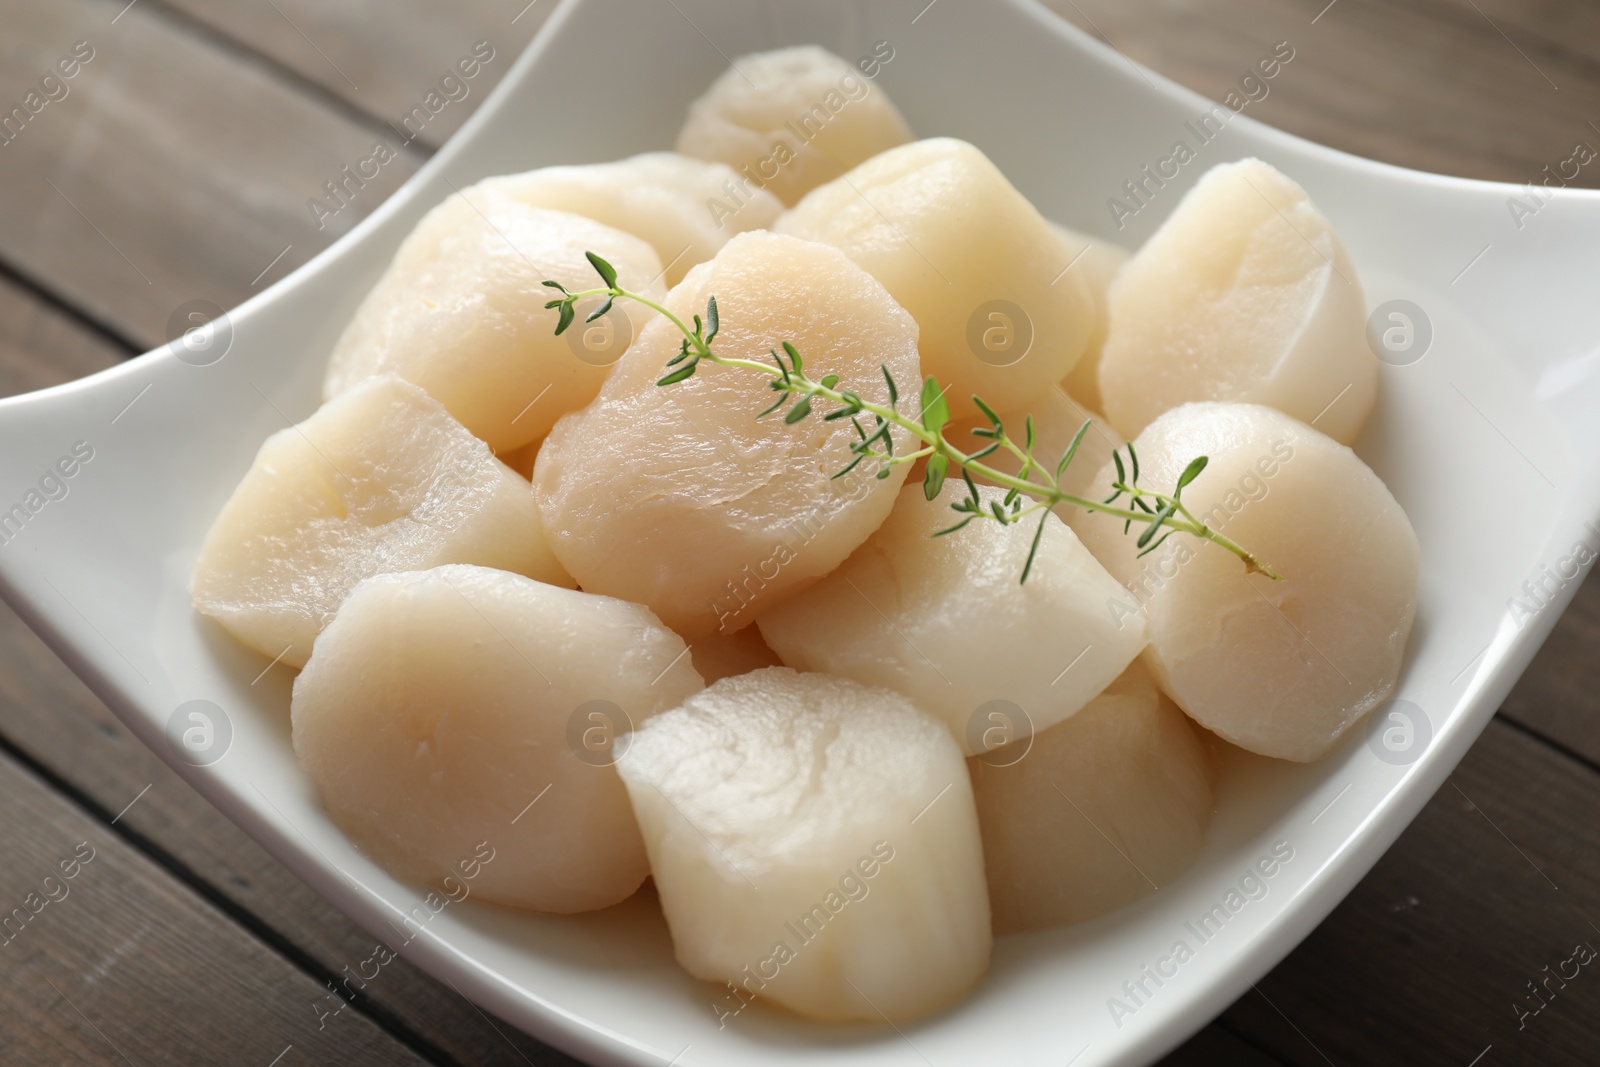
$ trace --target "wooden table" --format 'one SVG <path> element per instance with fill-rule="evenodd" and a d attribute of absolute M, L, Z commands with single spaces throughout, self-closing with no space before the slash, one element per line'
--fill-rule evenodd
<path fill-rule="evenodd" d="M 531 37 L 553 0 L 134 0 L 0 0 L 0 102 L 8 112 L 79 41 L 77 75 L 0 150 L 0 390 L 19 393 L 86 374 L 164 342 L 172 309 L 196 297 L 230 307 L 306 261 L 378 205 L 458 126 Z M 69 889 L 0 949 L 0 1064 L 548 1064 L 570 1062 L 399 961 L 337 1015 L 325 984 L 371 951 L 373 941 L 253 844 L 130 735 L 8 610 L 0 616 L 0 911 L 21 903 L 62 860 L 91 853 Z M 1280 966 L 1171 1058 L 1175 1064 L 1600 1064 L 1600 967 L 1535 1000 L 1529 988 L 1583 941 L 1600 943 L 1600 582 L 1590 579 L 1513 695 L 1448 783 L 1356 891 Z M 1122 0 L 1053 0 L 1061 13 L 1135 58 L 1219 100 L 1262 52 L 1287 39 L 1297 54 L 1252 115 L 1322 142 L 1390 162 L 1518 183 L 1571 156 L 1575 141 L 1600 146 L 1600 7 L 1574 0 Z M 335 216 L 316 222 L 306 205 L 343 166 L 362 158 L 476 41 L 495 51 L 467 98 L 447 106 Z M 1577 183 L 1596 185 L 1597 163 Z"/>

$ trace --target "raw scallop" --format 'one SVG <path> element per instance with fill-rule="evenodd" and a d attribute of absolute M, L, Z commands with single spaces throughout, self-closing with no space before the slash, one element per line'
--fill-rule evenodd
<path fill-rule="evenodd" d="M 770 999 L 806 1016 L 832 1021 L 906 1019 L 940 1008 L 970 988 L 987 967 L 992 939 L 977 818 L 962 754 L 940 724 L 898 695 L 833 677 L 771 668 L 721 681 L 644 725 L 618 763 L 649 851 L 651 868 L 680 963 L 696 977 L 727 984 L 713 1006 L 721 1019 L 754 997 Z"/>
<path fill-rule="evenodd" d="M 791 426 L 778 414 L 756 421 L 775 396 L 762 373 L 703 362 L 695 376 L 671 386 L 657 386 L 682 337 L 665 319 L 657 319 L 628 352 L 593 404 L 563 419 L 540 448 L 533 483 L 554 552 L 585 589 L 644 603 L 688 640 L 742 629 L 767 607 L 831 571 L 881 524 L 905 475 L 903 464 L 879 481 L 867 462 L 836 481 L 832 476 L 850 462 L 855 432 L 848 420 L 824 423 L 819 413 Z M 666 305 L 682 318 L 704 313 L 708 295 L 717 298 L 722 327 L 713 344 L 721 356 L 769 360 L 769 350 L 786 340 L 796 344 L 813 379 L 833 371 L 866 399 L 887 404 L 882 364 L 902 383 L 919 381 L 915 325 L 877 282 L 833 248 L 758 231 L 737 236 L 670 293 Z"/>
<path fill-rule="evenodd" d="M 970 398 L 975 392 L 998 411 L 1026 407 L 1063 378 L 1078 362 L 1094 325 L 1094 305 L 1081 271 L 1068 268 L 1075 253 L 978 148 L 959 140 L 938 137 L 891 149 L 812 193 L 779 221 L 778 231 L 837 246 L 881 282 L 918 323 L 924 372 L 947 386 L 946 399 L 957 418 L 978 413 Z"/>
<path fill-rule="evenodd" d="M 681 641 L 641 606 L 552 586 L 488 567 L 448 566 L 426 571 L 382 575 L 362 583 L 317 641 L 312 657 L 295 682 L 291 716 L 295 751 L 329 815 L 369 855 L 398 877 L 433 886 L 452 876 L 482 900 L 534 910 L 567 913 L 604 907 L 631 896 L 648 874 L 645 850 L 613 761 L 637 725 L 702 688 Z M 459 864 L 481 854 L 480 842 L 494 855 L 467 879 Z"/>
<path fill-rule="evenodd" d="M 1029 579 L 1019 582 L 1039 518 L 1004 527 L 992 520 L 974 521 L 961 530 L 935 539 L 933 532 L 960 521 L 949 505 L 968 490 L 956 479 L 931 503 L 920 485 L 905 487 L 886 523 L 837 570 L 802 594 L 764 614 L 758 623 L 767 642 L 791 668 L 821 671 L 896 690 L 944 721 L 969 754 L 977 750 L 984 710 L 999 700 L 1015 705 L 1041 731 L 1078 711 L 1126 668 L 1145 645 L 1144 623 L 1137 614 L 1117 611 L 1128 596 L 1057 516 L 1049 513 Z M 1005 495 L 986 486 L 979 491 L 985 508 Z"/>
<path fill-rule="evenodd" d="M 1192 403 L 1159 417 L 1136 438 L 1143 486 L 1168 492 L 1193 457 L 1209 455 L 1210 465 L 1183 491 L 1183 502 L 1200 520 L 1250 550 L 1283 576 L 1282 582 L 1247 572 L 1236 555 L 1186 534 L 1174 534 L 1159 551 L 1140 559 L 1120 520 L 1079 512 L 1072 522 L 1091 551 L 1146 609 L 1151 644 L 1144 658 L 1162 689 L 1196 721 L 1236 745 L 1269 756 L 1308 762 L 1325 754 L 1345 731 L 1394 691 L 1415 611 L 1419 563 L 1418 541 L 1404 512 L 1380 479 L 1350 449 L 1275 409 L 1249 404 Z M 1094 492 L 1108 491 L 1114 471 L 1103 469 Z"/>
<path fill-rule="evenodd" d="M 336 344 L 323 386 L 328 400 L 375 374 L 392 373 L 420 385 L 497 452 L 510 451 L 542 438 L 561 414 L 586 404 L 598 391 L 610 367 L 652 314 L 638 302 L 620 302 L 602 319 L 554 336 L 558 313 L 543 306 L 555 294 L 541 282 L 554 278 L 577 290 L 597 287 L 599 281 L 584 252 L 594 251 L 615 265 L 621 285 L 658 300 L 663 294 L 662 265 L 652 247 L 640 238 L 581 216 L 534 207 L 476 185 L 450 197 L 418 223 Z"/>
<path fill-rule="evenodd" d="M 1160 414 L 1183 403 L 1204 400 L 1249 402 L 1272 406 L 1347 444 L 1355 440 L 1376 399 L 1378 361 L 1365 340 L 1366 306 L 1354 265 L 1333 227 L 1299 185 L 1258 159 L 1213 167 L 1181 201 L 1170 218 L 1123 267 L 1109 293 L 1110 328 L 1099 370 L 1103 408 L 1122 433 L 1133 437 Z"/>
<path fill-rule="evenodd" d="M 246 645 L 296 667 L 306 663 L 314 639 L 360 580 L 377 574 L 454 563 L 473 563 L 522 573 L 558 585 L 573 584 L 547 547 L 529 486 L 419 388 L 395 377 L 374 378 L 326 404 L 306 421 L 270 436 L 213 524 L 201 548 L 191 584 L 194 603 Z"/>
<path fill-rule="evenodd" d="M 708 684 L 718 680 L 771 666 L 781 665 L 780 659 L 765 643 L 757 627 L 749 626 L 729 634 L 713 634 L 695 641 L 690 647 L 694 666 Z"/>
<path fill-rule="evenodd" d="M 1117 274 L 1130 257 L 1129 251 L 1121 246 L 1097 237 L 1092 237 L 1052 223 L 1052 228 L 1067 244 L 1073 272 L 1081 273 L 1094 306 L 1093 324 L 1081 358 L 1062 382 L 1067 392 L 1091 408 L 1099 410 L 1103 405 L 1099 387 L 1099 364 L 1109 329 L 1109 289 Z"/>
<path fill-rule="evenodd" d="M 1111 461 L 1111 453 L 1126 443 L 1104 416 L 1082 404 L 1058 385 L 1035 400 L 1025 409 L 1012 412 L 999 412 L 1008 436 L 1021 445 L 1026 441 L 1026 417 L 1033 415 L 1035 434 L 1034 456 L 1053 474 L 1059 461 L 1086 420 L 1092 423 L 1067 469 L 1057 479 L 1061 490 L 1082 497 L 1095 482 L 1103 465 Z M 986 416 L 959 421 L 944 432 L 948 442 L 970 455 L 991 444 L 990 439 L 974 436 L 972 430 L 992 426 Z M 1004 447 L 982 458 L 981 463 L 1014 477 L 1019 474 L 1023 462 Z M 1055 510 L 1065 521 L 1076 508 L 1061 503 Z M 1029 476 L 1033 482 L 1043 481 L 1037 470 Z M 974 474 L 974 479 L 985 485 L 987 480 Z"/>
<path fill-rule="evenodd" d="M 510 451 L 498 454 L 498 458 L 526 480 L 531 480 L 533 467 L 537 456 L 539 442 L 535 442 Z"/>
<path fill-rule="evenodd" d="M 1124 905 L 1171 881 L 1190 866 L 1202 851 L 1212 803 L 1207 757 L 1189 720 L 1156 687 L 1137 660 L 1116 682 L 1068 720 L 968 760 L 983 836 L 984 858 L 996 934 L 1036 929 L 1085 920 Z"/>
<path fill-rule="evenodd" d="M 725 163 L 747 180 L 744 190 L 766 190 L 788 205 L 797 202 L 804 194 L 880 152 L 911 140 L 910 130 L 884 92 L 839 56 L 815 46 L 798 46 L 738 57 L 691 106 L 675 146 L 683 155 Z M 731 196 L 724 202 L 735 211 L 742 210 L 740 199 Z"/>
<path fill-rule="evenodd" d="M 647 240 L 664 266 L 667 285 L 676 285 L 692 266 L 711 258 L 733 234 L 746 230 L 770 228 L 784 207 L 776 197 L 760 189 L 741 189 L 744 179 L 725 164 L 667 152 L 652 152 L 609 163 L 547 167 L 528 172 L 489 179 L 479 186 L 535 206 L 584 216 Z M 736 210 L 727 207 L 735 193 L 741 202 Z"/>

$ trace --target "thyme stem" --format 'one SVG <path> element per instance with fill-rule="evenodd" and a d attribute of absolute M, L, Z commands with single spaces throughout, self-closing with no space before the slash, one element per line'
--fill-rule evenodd
<path fill-rule="evenodd" d="M 869 457 L 882 463 L 877 476 L 885 477 L 892 466 L 927 458 L 930 466 L 923 486 L 929 500 L 936 496 L 950 466 L 961 471 L 970 491 L 951 506 L 966 518 L 939 534 L 950 533 L 978 517 L 1014 525 L 1039 510 L 1041 526 L 1050 509 L 1062 503 L 1141 526 L 1140 555 L 1153 551 L 1173 532 L 1182 532 L 1212 543 L 1240 558 L 1247 571 L 1279 580 L 1282 576 L 1234 540 L 1202 523 L 1180 500 L 1182 489 L 1206 466 L 1206 456 L 1195 459 L 1180 477 L 1172 494 L 1157 492 L 1139 487 L 1137 455 L 1129 444 L 1130 478 L 1119 454 L 1114 453 L 1118 474 L 1110 499 L 1093 500 L 1062 490 L 1060 480 L 1090 424 L 1086 422 L 1055 468 L 1033 456 L 1031 424 L 1026 449 L 1010 437 L 999 417 L 977 397 L 973 398 L 993 425 L 973 432 L 993 442 L 969 454 L 956 447 L 943 434 L 950 413 L 937 382 L 930 377 L 924 384 L 921 420 L 899 412 L 896 385 L 885 367 L 891 399 L 887 405 L 870 401 L 839 385 L 836 374 L 816 380 L 805 373 L 800 353 L 786 341 L 770 362 L 719 355 L 711 346 L 719 326 L 715 298 L 708 301 L 706 318 L 695 315 L 693 328 L 661 303 L 617 285 L 615 271 L 601 257 L 588 253 L 605 286 L 572 292 L 556 280 L 543 283 L 564 295 L 545 306 L 560 309 L 559 335 L 573 322 L 576 302 L 592 297 L 606 298 L 589 320 L 607 312 L 615 299 L 628 299 L 656 311 L 683 335 L 679 353 L 658 385 L 669 385 L 690 378 L 701 361 L 761 373 L 781 396 L 763 415 L 792 402 L 785 419 L 794 423 L 810 415 L 814 399 L 836 405 L 826 418 L 851 418 L 861 438 L 851 445 L 855 458 L 836 478 Z M 1004 505 L 981 506 L 971 475 L 1008 490 Z M 1021 462 L 1019 474 L 1009 474 L 982 461 L 997 448 L 1004 448 Z M 923 444 L 918 450 L 895 454 L 888 427 L 905 431 Z M 876 420 L 870 435 L 858 420 L 866 414 Z M 1034 559 L 1031 550 L 1021 578 L 1025 581 Z M 1024 507 L 1023 495 L 1033 501 Z M 1117 503 L 1125 495 L 1127 506 Z"/>

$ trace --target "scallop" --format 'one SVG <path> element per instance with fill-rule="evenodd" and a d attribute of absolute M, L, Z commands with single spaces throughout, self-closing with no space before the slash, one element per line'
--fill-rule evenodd
<path fill-rule="evenodd" d="M 743 629 L 768 607 L 834 569 L 882 522 L 905 475 L 901 465 L 880 481 L 865 462 L 845 477 L 832 478 L 851 461 L 855 431 L 848 420 L 824 422 L 819 413 L 791 426 L 779 416 L 756 419 L 775 397 L 762 373 L 703 361 L 692 378 L 670 386 L 656 385 L 682 337 L 664 318 L 646 328 L 591 405 L 562 419 L 540 449 L 532 481 L 554 552 L 585 589 L 646 604 L 688 640 Z M 919 381 L 915 324 L 879 284 L 836 249 L 770 233 L 752 232 L 734 237 L 713 260 L 694 269 L 667 298 L 667 307 L 684 319 L 704 312 L 710 295 L 718 299 L 721 327 L 714 344 L 719 355 L 770 361 L 770 350 L 786 340 L 796 345 L 812 378 L 834 373 L 866 399 L 888 403 L 882 367 L 906 384 Z"/>
<path fill-rule="evenodd" d="M 1366 305 L 1355 269 L 1335 229 L 1300 186 L 1261 160 L 1248 159 L 1210 169 L 1118 275 L 1109 295 L 1110 327 L 1098 373 L 1105 412 L 1126 436 L 1135 436 L 1161 413 L 1189 401 L 1235 401 L 1270 405 L 1347 444 L 1355 439 L 1375 402 L 1379 363 L 1365 341 Z"/>
<path fill-rule="evenodd" d="M 968 760 L 983 838 L 984 861 L 996 934 L 1045 928 L 1089 919 L 1120 907 L 1172 881 L 1193 864 L 1202 851 L 1212 808 L 1209 761 L 1191 722 L 1161 694 L 1138 661 L 1072 718 L 1033 735 L 1023 736 Z"/>
<path fill-rule="evenodd" d="M 1250 573 L 1232 553 L 1186 534 L 1175 534 L 1157 551 L 1141 559 L 1121 520 L 1081 512 L 1073 521 L 1085 544 L 1141 605 L 1148 619 L 1150 646 L 1143 657 L 1161 688 L 1190 716 L 1231 743 L 1264 755 L 1299 761 L 1315 760 L 1395 688 L 1416 608 L 1420 548 L 1407 516 L 1377 475 L 1349 448 L 1277 410 L 1258 405 L 1210 402 L 1183 405 L 1158 418 L 1135 440 L 1145 487 L 1169 492 L 1192 458 L 1209 455 L 1207 468 L 1183 492 L 1182 501 L 1199 520 L 1254 553 L 1283 578 Z M 1108 490 L 1115 472 L 1103 468 L 1095 491 Z"/>
<path fill-rule="evenodd" d="M 455 883 L 482 900 L 537 911 L 568 913 L 607 907 L 632 895 L 648 874 L 645 849 L 614 762 L 635 726 L 703 688 L 680 639 L 639 605 L 552 586 L 500 570 L 460 565 L 374 577 L 359 585 L 321 637 L 294 686 L 291 714 L 294 750 L 328 814 L 365 853 L 399 878 L 430 885 Z M 462 866 L 476 858 L 475 875 Z"/>
<path fill-rule="evenodd" d="M 880 281 L 918 323 L 924 372 L 939 378 L 955 417 L 979 414 L 970 397 L 976 393 L 999 411 L 1026 407 L 1068 374 L 1080 359 L 1094 324 L 1094 305 L 1082 273 L 1072 269 L 1068 245 L 980 150 L 960 140 L 939 137 L 891 149 L 813 192 L 779 221 L 778 231 L 837 246 Z"/>
<path fill-rule="evenodd" d="M 428 214 L 406 240 L 383 277 L 365 299 L 333 349 L 323 386 L 327 400 L 374 375 L 392 373 L 420 385 L 497 452 L 508 452 L 542 438 L 561 414 L 586 404 L 597 393 L 610 368 L 652 314 L 640 303 L 621 302 L 602 318 L 556 337 L 557 311 L 544 308 L 553 292 L 541 283 L 554 278 L 579 291 L 600 284 L 584 253 L 593 251 L 613 263 L 621 285 L 657 300 L 663 295 L 662 265 L 653 248 L 640 238 L 575 214 L 538 208 L 479 186 L 454 195 Z"/>
<path fill-rule="evenodd" d="M 1084 405 L 1058 385 L 1032 402 L 1025 410 L 999 413 L 1008 436 L 1025 443 L 1027 418 L 1032 416 L 1035 438 L 1034 454 L 1052 473 L 1085 422 L 1090 423 L 1069 466 L 1060 474 L 1056 484 L 1065 492 L 1081 496 L 1089 492 L 1104 465 L 1111 462 L 1111 454 L 1126 443 L 1104 416 Z M 993 424 L 985 417 L 960 421 L 945 430 L 946 439 L 957 448 L 970 454 L 989 446 L 991 439 L 973 435 L 973 429 L 987 429 Z M 1011 476 L 1018 476 L 1023 462 L 1008 450 L 1002 448 L 982 458 L 981 463 Z M 1076 508 L 1063 502 L 1054 509 L 1065 520 Z M 989 480 L 974 474 L 979 484 L 995 484 Z M 1033 472 L 1031 480 L 1040 481 L 1040 472 Z"/>
<path fill-rule="evenodd" d="M 720 681 L 642 726 L 618 764 L 639 822 L 678 960 L 693 976 L 725 984 L 713 1006 L 722 1022 L 757 997 L 804 1015 L 828 1021 L 908 1019 L 945 1006 L 972 986 L 988 966 L 991 938 L 978 820 L 962 754 L 939 723 L 894 693 L 819 674 L 769 668 Z"/>
<path fill-rule="evenodd" d="M 766 667 L 782 665 L 780 659 L 764 641 L 757 627 L 749 626 L 729 634 L 713 634 L 695 641 L 690 647 L 692 659 L 696 669 L 708 683 Z"/>
<path fill-rule="evenodd" d="M 692 266 L 711 258 L 734 233 L 771 227 L 785 206 L 769 192 L 749 186 L 745 179 L 724 163 L 692 158 L 672 152 L 652 152 L 609 163 L 545 167 L 534 171 L 489 179 L 479 186 L 534 206 L 585 216 L 649 241 L 664 267 L 667 285 L 676 285 Z"/>
<path fill-rule="evenodd" d="M 974 521 L 958 531 L 935 538 L 934 532 L 960 521 L 949 505 L 968 491 L 958 479 L 930 503 L 920 485 L 905 488 L 885 525 L 835 572 L 789 601 L 763 614 L 758 624 L 765 639 L 787 666 L 824 672 L 899 691 L 944 722 L 969 754 L 980 750 L 987 712 L 999 702 L 1041 731 L 1077 712 L 1126 668 L 1146 644 L 1143 620 L 1135 613 L 1115 610 L 1128 596 L 1055 514 L 1046 512 L 1038 550 L 1026 582 L 1020 581 L 1039 519 L 1005 527 L 992 520 Z M 1003 492 L 986 487 L 979 490 L 984 509 L 1003 500 Z"/>
<path fill-rule="evenodd" d="M 539 442 L 535 442 L 510 451 L 498 454 L 498 458 L 526 480 L 531 480 L 533 467 L 537 456 Z"/>
<path fill-rule="evenodd" d="M 201 547 L 190 586 L 195 607 L 253 649 L 297 667 L 305 663 L 315 638 L 359 581 L 377 574 L 454 563 L 470 563 L 522 573 L 560 586 L 573 584 L 548 547 L 529 486 L 420 388 L 397 378 L 380 376 L 330 401 L 304 422 L 270 436 L 214 522 Z"/>
<path fill-rule="evenodd" d="M 741 56 L 692 104 L 676 142 L 678 153 L 729 165 L 745 180 L 738 191 L 745 196 L 764 190 L 789 205 L 814 188 L 841 175 L 870 157 L 911 140 L 910 130 L 887 95 L 842 58 L 817 46 L 800 46 Z M 727 198 L 731 210 L 743 210 L 737 197 Z"/>
<path fill-rule="evenodd" d="M 1109 331 L 1109 288 L 1130 256 L 1129 250 L 1098 237 L 1092 237 L 1053 223 L 1052 228 L 1066 243 L 1073 271 L 1081 274 L 1093 303 L 1093 323 L 1082 356 L 1061 383 L 1069 394 L 1096 410 L 1103 408 L 1099 385 L 1099 363 Z"/>

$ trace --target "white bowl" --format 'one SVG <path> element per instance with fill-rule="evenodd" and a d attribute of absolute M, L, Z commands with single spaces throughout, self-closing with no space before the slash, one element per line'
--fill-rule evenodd
<path fill-rule="evenodd" d="M 210 354 L 162 349 L 76 383 L 0 402 L 0 510 L 19 502 L 28 519 L 0 545 L 3 595 L 141 738 L 273 854 L 375 935 L 398 944 L 395 927 L 423 896 L 361 857 L 321 813 L 287 743 L 288 673 L 243 650 L 188 608 L 185 582 L 203 534 L 264 437 L 315 409 L 324 359 L 346 319 L 419 215 L 450 192 L 484 176 L 546 164 L 604 160 L 669 145 L 687 103 L 739 53 L 813 40 L 854 59 L 886 40 L 895 53 L 878 78 L 921 135 L 957 135 L 980 145 L 1049 217 L 1132 245 L 1145 238 L 1207 165 L 1256 154 L 1301 181 L 1344 235 L 1373 307 L 1400 298 L 1422 308 L 1432 341 L 1419 361 L 1384 368 L 1382 399 L 1358 448 L 1409 512 L 1423 547 L 1419 613 L 1401 686 L 1415 727 L 1386 718 L 1387 735 L 1359 729 L 1328 758 L 1309 767 L 1236 756 L 1225 770 L 1207 852 L 1191 872 L 1142 901 L 1091 924 L 999 941 L 989 978 L 961 1005 L 912 1026 L 825 1027 L 753 1007 L 717 1028 L 717 988 L 691 980 L 675 966 L 664 926 L 648 897 L 587 918 L 539 917 L 463 902 L 434 915 L 402 949 L 406 957 L 547 1042 L 600 1063 L 681 1065 L 965 1062 L 1127 1064 L 1150 1062 L 1210 1019 L 1285 955 L 1360 879 L 1455 766 L 1531 657 L 1578 583 L 1551 581 L 1544 608 L 1511 609 L 1524 581 L 1560 571 L 1577 541 L 1599 546 L 1600 463 L 1600 301 L 1600 194 L 1559 190 L 1518 230 L 1506 203 L 1514 187 L 1421 174 L 1348 157 L 1237 117 L 1117 232 L 1106 200 L 1171 149 L 1214 104 L 1135 66 L 1026 0 L 737 3 L 732 0 L 566 0 L 498 89 L 447 148 L 346 239 L 221 322 Z M 1209 939 L 1194 932 L 1203 917 L 1280 841 L 1294 853 Z M 212 701 L 214 762 L 193 766 L 167 736 L 180 704 Z M 94 451 L 57 500 L 28 492 L 80 440 Z M 1181 965 L 1170 954 L 1181 939 L 1191 952 Z"/>

